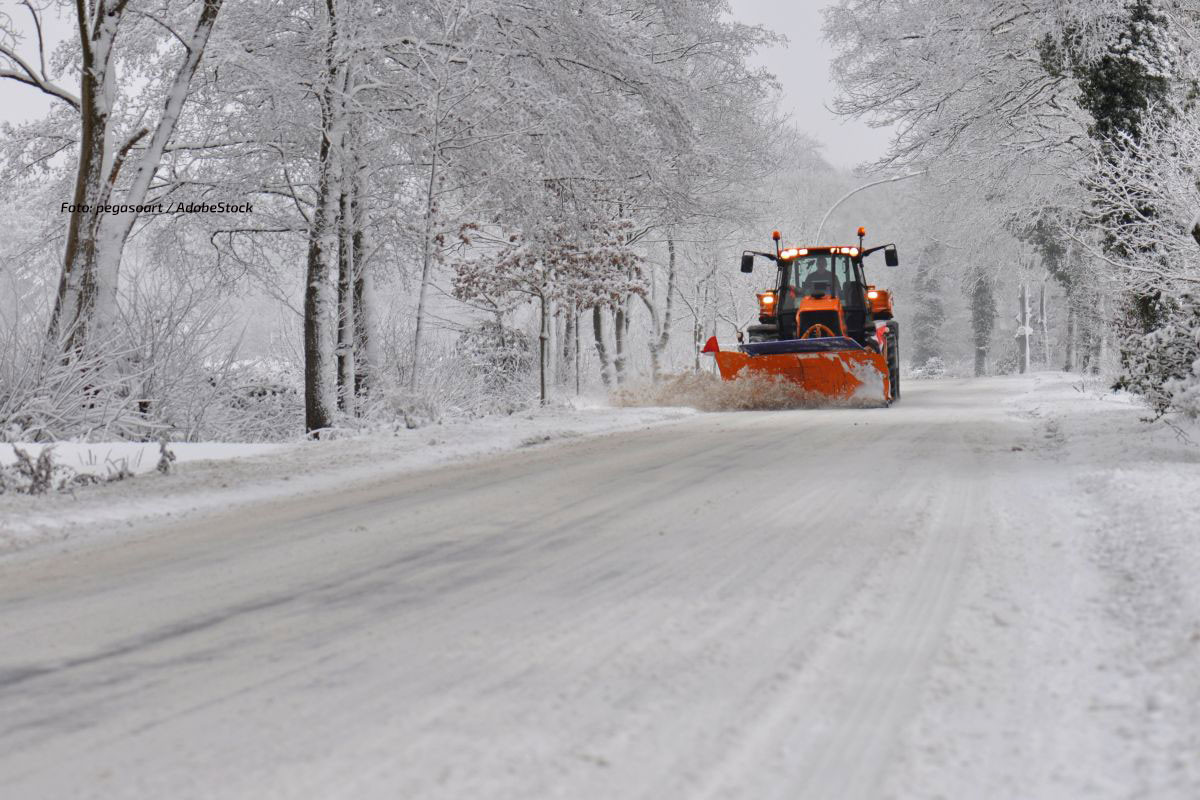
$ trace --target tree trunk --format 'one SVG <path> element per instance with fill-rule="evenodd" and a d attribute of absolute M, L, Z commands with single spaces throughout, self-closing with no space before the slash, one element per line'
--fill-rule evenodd
<path fill-rule="evenodd" d="M 626 321 L 626 310 L 623 304 L 617 306 L 614 315 L 614 337 L 615 351 L 613 363 L 617 385 L 624 385 L 626 376 L 625 372 L 626 358 L 625 347 L 627 326 Z"/>
<path fill-rule="evenodd" d="M 354 237 L 350 180 L 343 180 L 339 194 L 338 233 L 338 279 L 337 348 L 336 352 L 337 370 L 337 401 L 339 410 L 357 415 L 355 383 L 355 350 L 356 318 L 355 291 L 358 284 L 355 275 L 356 265 L 354 259 Z"/>
<path fill-rule="evenodd" d="M 1021 282 L 1019 289 L 1019 298 L 1018 321 L 1020 326 L 1018 330 L 1019 348 L 1018 354 L 1019 360 L 1019 370 L 1021 374 L 1029 373 L 1030 347 L 1030 335 L 1031 329 L 1029 315 L 1028 288 L 1025 282 Z"/>
<path fill-rule="evenodd" d="M 365 191 L 366 171 L 360 164 L 355 180 L 351 203 L 351 218 L 353 222 L 352 244 L 355 282 L 354 286 L 355 330 L 355 395 L 362 399 L 370 396 L 379 362 L 374 328 L 377 311 L 372 270 L 366 260 L 367 243 L 365 225 Z"/>
<path fill-rule="evenodd" d="M 331 282 L 332 272 L 330 257 L 336 246 L 333 231 L 332 184 L 336 182 L 328 151 L 331 147 L 328 136 L 322 136 L 318 201 L 314 212 L 309 237 L 305 299 L 304 305 L 305 349 L 306 429 L 309 433 L 328 427 L 332 424 L 336 401 L 333 379 L 333 346 Z"/>
<path fill-rule="evenodd" d="M 330 29 L 326 55 L 327 72 L 321 98 L 322 133 L 318 161 L 319 166 L 317 199 L 309 231 L 304 308 L 305 393 L 306 430 L 311 434 L 332 425 L 336 406 L 332 285 L 332 258 L 336 256 L 337 242 L 335 201 L 339 193 L 340 178 L 338 174 L 342 116 L 337 93 L 339 67 L 335 57 L 338 34 L 335 0 L 326 0 Z"/>
<path fill-rule="evenodd" d="M 1063 369 L 1066 373 L 1074 371 L 1075 367 L 1076 312 L 1069 293 L 1068 295 L 1066 328 L 1065 335 L 1065 357 Z"/>
<path fill-rule="evenodd" d="M 1046 370 L 1049 366 L 1051 357 L 1048 329 L 1048 319 L 1047 288 L 1044 280 L 1040 286 L 1039 301 L 1039 334 L 1042 345 L 1042 368 Z"/>
<path fill-rule="evenodd" d="M 660 379 L 662 355 L 669 343 L 673 309 L 673 300 L 677 270 L 676 245 L 670 235 L 667 239 L 668 261 L 667 285 L 663 316 L 660 320 L 656 306 L 643 296 L 643 301 L 651 315 L 653 331 L 648 344 L 651 362 L 652 380 L 656 382 Z"/>
<path fill-rule="evenodd" d="M 604 338 L 602 319 L 602 308 L 598 306 L 593 306 L 592 311 L 593 332 L 596 350 L 599 358 L 601 379 L 605 388 L 611 388 L 612 380 L 609 373 L 610 367 L 609 356 Z"/>
<path fill-rule="evenodd" d="M 547 402 L 546 368 L 549 343 L 549 302 L 544 290 L 540 296 L 540 310 L 539 359 L 540 404 L 544 406 Z"/>
<path fill-rule="evenodd" d="M 561 359 L 557 357 L 558 343 L 560 338 L 558 311 L 556 304 L 551 301 L 548 305 L 548 314 L 549 318 L 546 328 L 547 341 L 546 346 L 546 360 L 547 382 L 552 386 L 559 382 L 560 366 Z"/>
<path fill-rule="evenodd" d="M 564 330 L 562 338 L 561 361 L 563 368 L 560 373 L 560 382 L 565 383 L 575 361 L 575 348 L 577 344 L 577 335 L 576 331 L 577 319 L 577 313 L 573 308 L 567 310 L 564 316 Z"/>
<path fill-rule="evenodd" d="M 363 263 L 355 270 L 354 302 L 355 308 L 355 357 L 354 391 L 360 402 L 371 396 L 378 368 L 377 344 L 374 330 L 376 323 L 376 300 L 372 270 L 368 264 Z"/>
<path fill-rule="evenodd" d="M 970 298 L 972 332 L 975 349 L 975 376 L 984 376 L 987 371 L 987 358 L 990 347 L 996 312 L 995 300 L 992 287 L 984 268 L 976 267 Z"/>
<path fill-rule="evenodd" d="M 696 284 L 695 299 L 695 307 L 693 311 L 694 371 L 701 371 L 701 350 L 706 338 L 704 334 L 705 328 L 705 316 L 709 311 L 711 282 L 715 273 L 712 271 Z"/>
<path fill-rule="evenodd" d="M 111 155 L 109 125 L 113 92 L 111 63 L 112 51 L 119 15 L 109 15 L 97 20 L 96 30 L 90 33 L 80 5 L 78 20 L 82 57 L 81 82 L 81 139 L 73 198 L 74 208 L 69 217 L 63 266 L 48 336 L 52 348 L 60 353 L 76 351 L 86 341 L 95 301 L 95 255 L 98 213 L 83 211 L 85 205 L 94 208 L 99 205 L 105 192 Z"/>
<path fill-rule="evenodd" d="M 426 192 L 424 215 L 424 226 L 422 240 L 422 268 L 416 315 L 412 361 L 409 383 L 410 390 L 415 390 L 418 386 L 423 333 L 426 312 L 428 289 L 431 281 L 435 207 L 435 195 L 437 184 L 440 128 L 440 91 L 435 97 L 434 118 L 434 125 L 431 142 L 431 157 Z"/>

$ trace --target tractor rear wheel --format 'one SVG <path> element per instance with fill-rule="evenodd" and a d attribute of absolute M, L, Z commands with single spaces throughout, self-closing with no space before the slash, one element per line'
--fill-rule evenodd
<path fill-rule="evenodd" d="M 892 320 L 887 322 L 887 361 L 889 382 L 891 390 L 891 397 L 893 402 L 900 399 L 900 369 L 899 346 L 899 324 Z"/>

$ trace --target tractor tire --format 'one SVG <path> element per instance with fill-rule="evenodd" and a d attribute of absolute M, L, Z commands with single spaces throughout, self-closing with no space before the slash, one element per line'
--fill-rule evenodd
<path fill-rule="evenodd" d="M 748 326 L 747 330 L 747 339 L 749 343 L 765 342 L 778 340 L 779 336 L 778 326 L 769 324 L 756 324 Z"/>
<path fill-rule="evenodd" d="M 887 356 L 888 374 L 891 391 L 892 401 L 894 402 L 900 399 L 900 368 L 899 345 L 899 326 L 896 321 L 891 320 L 886 323 L 887 327 Z"/>

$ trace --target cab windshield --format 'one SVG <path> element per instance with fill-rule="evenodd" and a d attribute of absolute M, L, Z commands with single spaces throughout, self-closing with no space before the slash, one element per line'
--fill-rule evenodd
<path fill-rule="evenodd" d="M 780 290 L 780 311 L 795 310 L 803 297 L 819 294 L 841 298 L 847 284 L 855 280 L 851 258 L 846 255 L 826 253 L 815 253 L 781 264 L 782 280 Z"/>

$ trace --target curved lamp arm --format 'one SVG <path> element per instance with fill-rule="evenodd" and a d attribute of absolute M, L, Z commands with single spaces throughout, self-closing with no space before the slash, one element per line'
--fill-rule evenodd
<path fill-rule="evenodd" d="M 837 201 L 827 212 L 823 218 L 813 239 L 814 244 L 819 244 L 822 232 L 830 216 L 840 205 L 853 196 L 860 192 L 873 187 L 887 183 L 893 183 L 927 174 L 927 169 L 911 173 L 877 180 L 855 188 Z"/>

